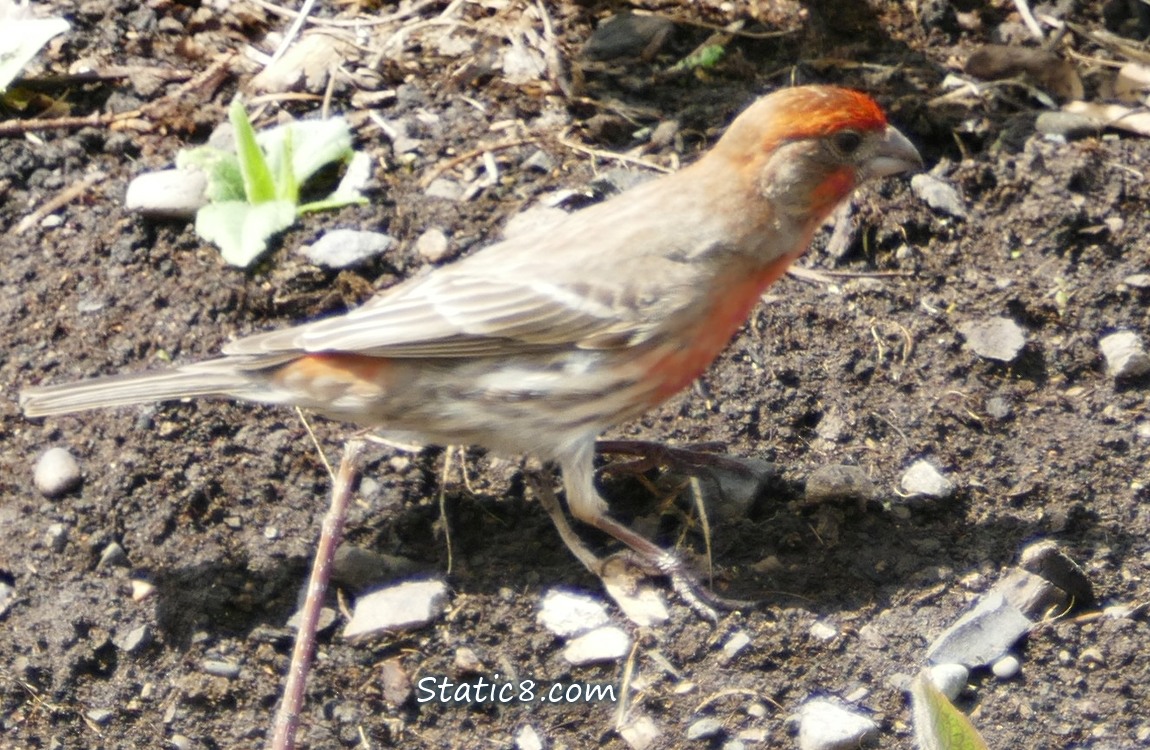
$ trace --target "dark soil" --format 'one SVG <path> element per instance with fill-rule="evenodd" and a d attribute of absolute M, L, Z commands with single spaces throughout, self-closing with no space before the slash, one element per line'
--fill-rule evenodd
<path fill-rule="evenodd" d="M 793 747 L 788 717 L 811 695 L 848 696 L 882 725 L 882 747 L 911 748 L 910 712 L 900 678 L 923 667 L 926 647 L 1038 539 L 1054 539 L 1085 568 L 1102 606 L 1150 601 L 1149 381 L 1114 382 L 1101 360 L 1099 337 L 1123 328 L 1150 335 L 1150 291 L 1122 283 L 1150 266 L 1149 142 L 1127 135 L 1058 144 L 1032 132 L 1039 105 L 1024 94 L 947 108 L 928 105 L 968 53 L 1010 27 L 1013 3 L 861 3 L 849 14 L 828 3 L 666 3 L 661 11 L 718 26 L 743 18 L 749 31 L 793 30 L 775 39 L 736 38 L 719 66 L 697 74 L 664 72 L 711 33 L 683 22 L 654 59 L 586 66 L 579 95 L 566 100 L 547 77 L 512 86 L 490 63 L 513 27 L 544 34 L 532 3 L 466 3 L 459 12 L 481 42 L 459 58 L 409 42 L 369 70 L 366 57 L 334 86 L 332 110 L 351 115 L 359 147 L 377 160 L 370 206 L 306 216 L 254 270 L 232 269 L 183 222 L 147 222 L 123 209 L 124 188 L 135 174 L 169 166 L 178 148 L 203 141 L 256 68 L 240 56 L 223 65 L 221 79 L 189 87 L 154 70 L 202 73 L 225 52 L 274 47 L 264 36 L 289 24 L 258 7 L 92 0 L 40 3 L 74 25 L 42 54 L 34 109 L 2 111 L 9 124 L 35 116 L 121 112 L 157 102 L 134 122 L 37 131 L 0 138 L 0 383 L 0 577 L 17 595 L 0 622 L 0 746 L 5 748 L 262 747 L 283 682 L 294 613 L 331 485 L 303 424 L 293 411 L 222 402 L 179 403 L 28 421 L 16 405 L 20 388 L 209 357 L 230 339 L 344 309 L 429 264 L 414 248 L 423 230 L 437 226 L 451 238 L 447 262 L 496 236 L 504 221 L 547 190 L 585 190 L 598 174 L 625 166 L 563 145 L 567 141 L 614 153 L 648 143 L 642 157 L 665 165 L 693 159 L 755 95 L 794 82 L 830 82 L 869 90 L 966 201 L 965 220 L 940 215 L 912 195 L 905 178 L 868 188 L 855 199 L 848 251 L 832 258 L 822 235 L 802 265 L 862 275 L 779 282 L 727 352 L 695 387 L 616 435 L 681 444 L 719 440 L 731 454 L 775 461 L 782 475 L 744 517 L 711 513 L 717 590 L 768 602 L 761 610 L 726 614 L 712 627 L 675 599 L 668 625 L 634 632 L 640 689 L 626 700 L 663 730 L 656 747 L 685 747 L 688 724 L 709 715 L 752 747 Z M 424 629 L 368 644 L 348 645 L 333 627 L 324 631 L 302 721 L 303 747 L 508 747 L 529 723 L 551 748 L 627 747 L 615 729 L 618 703 L 458 705 L 394 701 L 381 665 L 389 661 L 407 675 L 620 684 L 623 664 L 571 668 L 535 617 L 542 592 L 556 585 L 603 593 L 564 548 L 545 513 L 524 490 L 519 462 L 474 452 L 443 482 L 443 450 L 373 452 L 348 527 L 348 542 L 443 573 L 448 559 L 436 501 L 444 490 L 454 555 L 449 612 Z M 1005 683 L 977 670 L 963 706 L 994 748 L 1133 748 L 1150 737 L 1150 628 L 1143 614 L 1111 619 L 1082 607 L 1035 630 L 1022 647 L 1022 675 Z M 353 271 L 329 272 L 308 264 L 296 250 L 332 227 L 386 229 L 399 249 Z M 495 150 L 502 177 L 462 203 L 426 196 L 421 180 L 460 155 L 527 135 L 536 141 Z M 812 507 L 802 501 L 805 477 L 831 462 L 861 466 L 882 490 L 876 502 Z M 1004 315 L 1025 328 L 1029 343 L 1012 364 L 983 359 L 964 347 L 959 324 Z M 397 92 L 377 109 L 386 120 L 431 114 L 414 160 L 403 160 L 353 97 L 365 84 Z M 44 500 L 31 481 L 38 454 L 63 445 L 83 464 L 83 486 L 60 499 Z M 574 59 L 607 4 L 545 2 L 565 61 Z M 896 492 L 902 471 L 926 456 L 959 484 L 952 499 L 908 504 Z M 636 482 L 604 477 L 604 493 L 627 514 L 649 515 L 660 501 Z M 436 18 L 448 3 L 434 3 L 404 21 L 367 28 L 359 44 L 377 49 L 404 24 Z M 91 182 L 49 220 L 15 232 L 24 216 L 82 180 Z M 321 421 L 315 425 L 327 455 L 337 457 L 348 427 Z M 273 103 L 261 119 L 315 113 L 318 100 Z M 677 119 L 681 138 L 654 147 L 640 130 Z M 751 647 L 727 663 L 720 647 L 738 629 L 751 636 Z M 443 171 L 444 178 L 464 182 L 482 168 L 479 154 Z M 60 80 L 67 71 L 149 69 L 134 76 Z M 1078 3 L 1073 19 L 1102 29 L 1101 3 Z M 238 677 L 213 676 L 202 668 L 209 658 L 240 664 Z M 553 161 L 547 172 L 518 167 L 539 148 Z M 126 564 L 97 565 L 110 542 L 123 546 Z M 483 662 L 478 675 L 457 665 L 464 646 Z M 152 581 L 156 595 L 133 601 L 131 580 Z M 144 625 L 151 641 L 128 651 L 126 638 Z M 809 635 L 816 620 L 838 629 L 830 641 Z M 981 15 L 980 28 L 955 22 L 954 9 Z M 673 545 L 682 529 L 668 517 L 661 542 Z M 700 534 L 688 530 L 685 547 L 702 550 Z M 63 524 L 65 542 L 51 544 L 52 525 Z"/>

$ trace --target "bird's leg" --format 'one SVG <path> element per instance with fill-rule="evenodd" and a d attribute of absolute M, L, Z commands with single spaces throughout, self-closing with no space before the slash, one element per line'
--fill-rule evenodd
<path fill-rule="evenodd" d="M 677 594 L 703 618 L 713 621 L 717 620 L 716 609 L 732 609 L 745 607 L 752 603 L 728 601 L 708 590 L 687 568 L 678 557 L 608 516 L 606 503 L 594 487 L 593 446 L 589 446 L 561 464 L 568 506 L 573 517 L 610 535 L 626 545 L 638 556 L 643 568 L 668 578 Z M 600 562 L 577 538 L 574 546 L 566 534 L 574 535 L 564 518 L 561 524 L 557 519 L 556 524 L 569 547 L 592 572 L 599 574 Z M 590 566 L 584 556 L 596 561 L 596 567 Z M 553 519 L 562 512 L 556 509 L 551 511 Z"/>

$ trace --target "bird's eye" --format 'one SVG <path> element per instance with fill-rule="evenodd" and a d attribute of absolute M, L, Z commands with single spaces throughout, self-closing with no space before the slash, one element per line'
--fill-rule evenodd
<path fill-rule="evenodd" d="M 850 130 L 846 130 L 837 133 L 833 136 L 832 141 L 835 149 L 841 154 L 845 156 L 851 155 L 858 149 L 862 142 L 862 136 L 857 132 Z"/>

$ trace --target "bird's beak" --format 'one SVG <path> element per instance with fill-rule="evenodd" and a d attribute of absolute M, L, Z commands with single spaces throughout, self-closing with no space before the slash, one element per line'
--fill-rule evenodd
<path fill-rule="evenodd" d="M 888 125 L 871 158 L 865 163 L 864 168 L 867 178 L 879 178 L 911 171 L 921 171 L 924 167 L 923 160 L 915 146 L 895 127 Z"/>

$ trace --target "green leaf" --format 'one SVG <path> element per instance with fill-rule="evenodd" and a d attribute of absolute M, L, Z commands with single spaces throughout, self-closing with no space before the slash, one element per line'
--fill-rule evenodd
<path fill-rule="evenodd" d="M 296 206 L 293 202 L 273 200 L 254 205 L 241 201 L 230 201 L 210 204 L 201 208 L 196 215 L 196 233 L 204 239 L 217 245 L 224 259 L 230 264 L 241 267 L 247 267 L 267 249 L 268 240 L 277 233 L 291 226 L 296 218 Z"/>
<path fill-rule="evenodd" d="M 243 180 L 247 201 L 252 204 L 259 204 L 277 199 L 277 191 L 272 171 L 264 154 L 256 140 L 256 136 L 241 101 L 237 97 L 229 109 L 229 118 L 233 127 L 239 165 Z"/>
<path fill-rule="evenodd" d="M 24 19 L 9 17 L 0 22 L 0 93 L 6 91 L 9 84 L 19 75 L 23 68 L 52 37 L 70 30 L 70 24 L 65 19 L 57 17 L 42 19 L 28 18 Z"/>
<path fill-rule="evenodd" d="M 911 690 L 912 715 L 917 744 L 920 750 L 987 750 L 987 746 L 967 716 L 957 709 L 935 686 L 924 671 L 912 681 Z"/>
<path fill-rule="evenodd" d="M 234 153 L 230 153 L 208 146 L 182 150 L 177 153 L 176 164 L 178 168 L 197 168 L 207 176 L 207 184 L 205 195 L 211 203 L 227 201 L 246 201 L 246 193 L 238 159 Z"/>
<path fill-rule="evenodd" d="M 255 139 L 268 155 L 269 166 L 274 174 L 280 174 L 285 162 L 292 165 L 292 173 L 299 184 L 303 183 L 327 164 L 350 159 L 353 153 L 350 129 L 343 118 L 333 118 L 325 120 L 309 120 L 293 122 L 261 132 Z"/>

